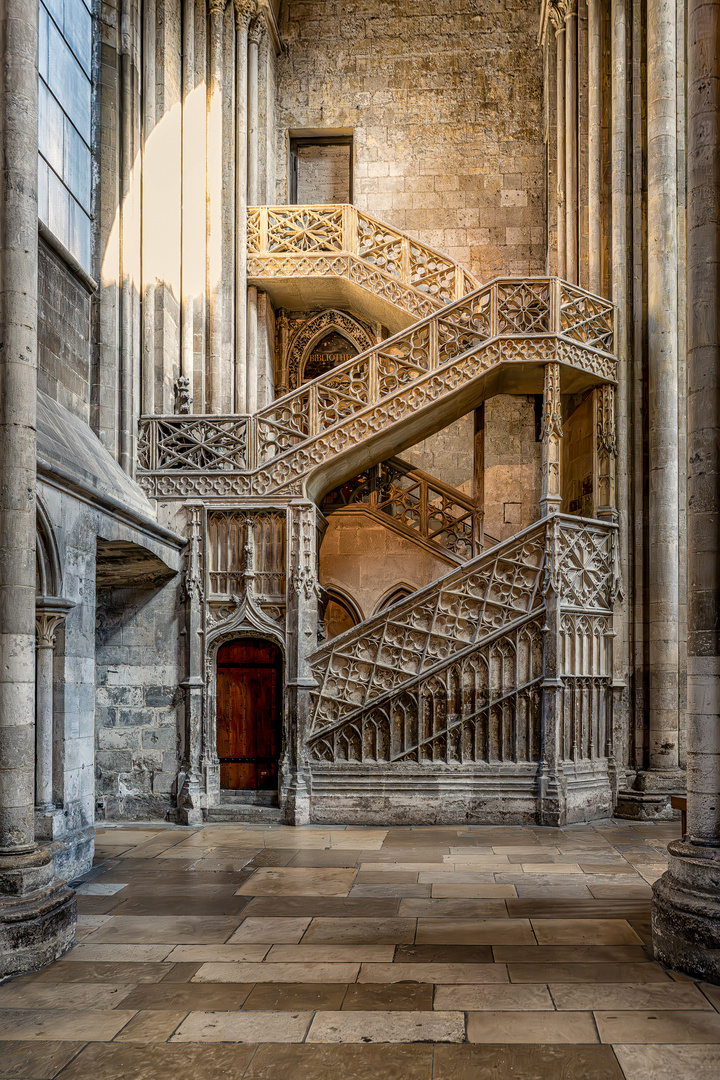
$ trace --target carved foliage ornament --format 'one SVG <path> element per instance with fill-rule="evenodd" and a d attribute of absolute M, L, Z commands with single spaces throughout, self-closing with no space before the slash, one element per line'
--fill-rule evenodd
<path fill-rule="evenodd" d="M 287 368 L 291 387 L 295 388 L 299 385 L 304 361 L 316 340 L 334 330 L 350 340 L 361 354 L 375 344 L 369 334 L 361 324 L 349 314 L 335 309 L 328 309 L 305 322 L 296 332 L 288 345 L 288 364 Z"/>

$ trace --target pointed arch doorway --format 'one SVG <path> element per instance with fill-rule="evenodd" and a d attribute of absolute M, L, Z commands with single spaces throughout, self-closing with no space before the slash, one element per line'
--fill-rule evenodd
<path fill-rule="evenodd" d="M 239 638 L 224 643 L 217 653 L 217 753 L 220 764 L 220 789 L 256 791 L 277 789 L 278 764 L 281 748 L 282 695 L 282 654 L 278 646 L 269 641 L 258 638 Z"/>

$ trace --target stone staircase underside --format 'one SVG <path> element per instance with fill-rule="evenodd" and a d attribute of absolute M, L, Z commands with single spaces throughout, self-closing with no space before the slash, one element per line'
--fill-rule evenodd
<path fill-rule="evenodd" d="M 616 379 L 616 362 L 613 354 L 614 312 L 613 305 L 557 278 L 499 279 L 448 305 L 315 380 L 282 397 L 252 416 L 182 416 L 145 418 L 140 422 L 138 479 L 151 496 L 160 498 L 306 496 L 315 499 L 364 469 L 386 459 L 450 424 L 489 396 L 500 392 L 541 393 L 545 365 L 553 361 L 561 364 L 563 393 L 573 393 Z"/>

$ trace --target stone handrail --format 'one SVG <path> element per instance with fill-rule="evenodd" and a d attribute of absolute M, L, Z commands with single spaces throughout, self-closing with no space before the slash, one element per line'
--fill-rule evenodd
<path fill-rule="evenodd" d="M 429 313 L 433 308 L 460 298 L 480 285 L 467 270 L 442 253 L 348 204 L 310 206 L 300 205 L 249 208 L 247 220 L 248 238 L 248 278 L 320 275 L 330 274 L 349 277 L 418 314 Z M 424 296 L 411 298 L 392 289 L 393 282 Z M 417 303 L 422 299 L 435 302 L 429 306 Z"/>
<path fill-rule="evenodd" d="M 354 506 L 362 506 L 371 512 L 391 519 L 394 526 L 414 537 L 419 537 L 438 546 L 461 562 L 477 556 L 486 546 L 500 542 L 483 534 L 481 513 L 476 502 L 457 489 L 395 457 L 361 473 L 346 485 L 328 494 L 321 504 L 321 510 L 326 516 L 336 511 Z"/>
<path fill-rule="evenodd" d="M 266 495 L 274 491 L 299 492 L 309 475 L 324 464 L 334 468 L 344 454 L 400 424 L 414 422 L 419 411 L 453 403 L 468 385 L 503 364 L 542 365 L 552 361 L 580 370 L 599 383 L 615 381 L 613 304 L 556 278 L 498 279 L 428 316 L 399 333 L 270 404 L 251 417 L 187 416 L 144 418 L 140 422 L 138 477 L 152 495 L 169 497 L 198 494 Z M 197 471 L 203 471 L 202 486 L 188 479 Z M 164 475 L 144 481 L 148 473 Z"/>

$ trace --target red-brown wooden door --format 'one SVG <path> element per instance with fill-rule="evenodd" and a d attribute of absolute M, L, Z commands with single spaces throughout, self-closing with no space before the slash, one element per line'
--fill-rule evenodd
<path fill-rule="evenodd" d="M 277 772 L 281 738 L 282 669 L 280 650 L 274 644 L 258 639 L 239 639 L 220 646 L 217 661 L 217 753 L 221 765 L 221 789 L 271 789 L 277 787 Z"/>

